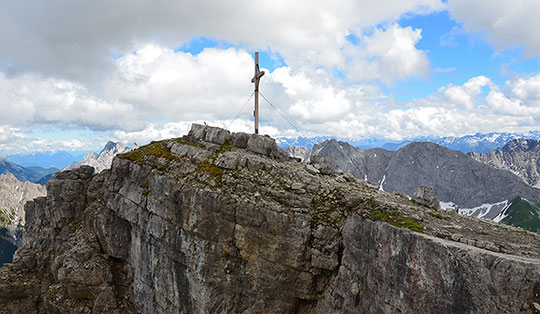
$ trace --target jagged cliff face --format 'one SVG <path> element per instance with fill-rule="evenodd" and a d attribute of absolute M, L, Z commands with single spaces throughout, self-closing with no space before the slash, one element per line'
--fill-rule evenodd
<path fill-rule="evenodd" d="M 327 173 L 323 164 L 308 165 L 289 161 L 270 138 L 195 125 L 187 138 L 157 142 L 115 158 L 112 168 L 95 176 L 90 166 L 60 173 L 47 185 L 48 195 L 27 204 L 27 237 L 13 264 L 0 270 L 0 313 L 397 313 L 531 313 L 531 307 L 540 301 L 540 240 L 537 235 L 415 205 L 405 198 L 373 189 L 348 174 Z"/>
<path fill-rule="evenodd" d="M 21 237 L 22 233 L 22 228 L 25 222 L 24 205 L 27 201 L 46 194 L 45 187 L 28 181 L 22 182 L 18 180 L 14 175 L 10 173 L 0 174 L 0 264 L 12 262 L 13 253 L 22 243 Z"/>
<path fill-rule="evenodd" d="M 531 139 L 516 139 L 508 142 L 504 147 L 498 148 L 487 153 L 478 153 L 472 152 L 467 155 L 478 161 L 498 169 L 508 170 L 524 180 L 527 183 L 532 186 L 540 188 L 540 141 Z"/>

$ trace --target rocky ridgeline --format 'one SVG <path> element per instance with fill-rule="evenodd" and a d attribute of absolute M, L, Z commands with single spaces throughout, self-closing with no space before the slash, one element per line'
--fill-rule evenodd
<path fill-rule="evenodd" d="M 540 238 L 535 234 L 417 205 L 400 195 L 385 193 L 348 174 L 334 173 L 328 158 L 311 158 L 312 165 L 289 159 L 270 137 L 229 132 L 218 128 L 194 125 L 189 134 L 183 138 L 155 142 L 115 158 L 111 169 L 95 175 L 92 167 L 85 167 L 60 173 L 47 184 L 47 195 L 26 205 L 26 233 L 23 246 L 15 255 L 13 263 L 0 269 L 0 313 L 485 313 L 532 313 L 540 301 Z"/>
<path fill-rule="evenodd" d="M 498 148 L 487 153 L 478 153 L 472 152 L 468 153 L 469 156 L 478 161 L 498 169 L 507 170 L 513 173 L 530 185 L 535 187 L 540 188 L 540 141 L 532 139 L 515 139 L 510 141 L 503 147 Z"/>

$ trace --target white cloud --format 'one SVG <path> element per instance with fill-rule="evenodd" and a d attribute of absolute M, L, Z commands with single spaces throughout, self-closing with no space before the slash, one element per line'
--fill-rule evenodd
<path fill-rule="evenodd" d="M 22 133 L 20 129 L 4 125 L 0 125 L 0 145 L 5 144 L 9 144 L 17 140 L 25 139 L 26 137 L 24 133 Z"/>
<path fill-rule="evenodd" d="M 435 93 L 426 98 L 415 100 L 409 103 L 410 109 L 402 109 L 385 116 L 390 120 L 394 120 L 393 127 L 400 128 L 400 134 L 412 136 L 436 134 L 441 135 L 459 135 L 472 134 L 478 132 L 506 131 L 511 132 L 523 132 L 539 129 L 538 124 L 540 120 L 540 109 L 535 104 L 539 99 L 538 94 L 529 94 L 524 91 L 533 91 L 540 79 L 540 74 L 530 78 L 520 78 L 506 82 L 503 92 L 485 76 L 474 77 L 462 85 L 449 85 L 440 89 Z M 404 124 L 404 120 L 410 123 L 410 125 Z M 484 88 L 488 89 L 484 94 Z"/>
<path fill-rule="evenodd" d="M 423 14 L 445 8 L 441 0 L 389 0 L 376 2 L 365 0 L 360 1 L 350 0 L 326 1 L 322 0 L 278 1 L 251 1 L 245 0 L 225 1 L 172 1 L 160 0 L 151 2 L 140 0 L 125 2 L 115 2 L 100 0 L 82 3 L 65 0 L 52 0 L 46 2 L 9 1 L 3 4 L 0 13 L 0 40 L 3 44 L 0 54 L 0 64 L 12 71 L 34 71 L 87 82 L 94 82 L 102 77 L 114 67 L 113 54 L 129 54 L 141 43 L 158 42 L 172 48 L 201 35 L 247 46 L 254 49 L 269 49 L 279 52 L 290 66 L 333 66 L 345 62 L 341 49 L 346 42 L 345 36 L 353 32 L 360 36 L 364 30 L 382 23 L 393 21 L 406 14 Z"/>
<path fill-rule="evenodd" d="M 153 140 L 160 140 L 170 138 L 176 138 L 181 136 L 187 134 L 190 128 L 190 122 L 179 122 L 177 123 L 171 123 L 161 124 L 151 123 L 147 125 L 144 129 L 137 131 L 128 132 L 119 130 L 114 132 L 114 135 L 116 139 L 124 143 L 129 143 L 136 142 L 140 144 L 144 144 Z"/>
<path fill-rule="evenodd" d="M 482 0 L 478 1 L 462 0 L 449 0 L 447 6 L 452 18 L 463 24 L 466 30 L 485 34 L 491 43 L 495 45 L 498 49 L 503 49 L 508 46 L 516 46 L 525 48 L 525 53 L 531 56 L 536 56 L 540 55 L 540 38 L 535 30 L 540 29 L 540 2 L 533 0 L 508 1 L 504 0 Z"/>
<path fill-rule="evenodd" d="M 377 28 L 371 36 L 364 36 L 361 41 L 359 46 L 351 46 L 346 50 L 352 57 L 352 61 L 347 69 L 347 74 L 350 79 L 355 80 L 363 80 L 378 79 L 387 84 L 390 84 L 402 78 L 416 76 L 425 77 L 429 74 L 430 64 L 425 52 L 420 50 L 416 49 L 415 45 L 421 38 L 421 29 L 414 30 L 410 27 L 403 28 L 394 24 L 383 30 Z"/>
<path fill-rule="evenodd" d="M 159 120 L 180 120 L 226 118 L 230 117 L 236 106 L 241 106 L 251 92 L 252 87 L 250 81 L 253 69 L 253 61 L 250 55 L 243 50 L 231 49 L 206 49 L 197 55 L 174 51 L 168 48 L 152 45 L 146 45 L 135 53 L 127 55 L 117 60 L 117 69 L 106 82 L 105 97 L 123 103 L 131 104 L 146 121 Z"/>
<path fill-rule="evenodd" d="M 505 87 L 506 92 L 512 95 L 512 96 L 529 105 L 540 105 L 540 75 L 538 75 L 528 78 L 524 78 L 520 77 L 513 81 L 508 82 Z"/>
<path fill-rule="evenodd" d="M 84 137 L 75 141 L 38 139 L 28 136 L 16 128 L 30 129 L 35 125 L 74 128 L 86 127 L 104 131 L 99 135 L 127 143 L 135 141 L 142 144 L 152 140 L 181 136 L 187 133 L 192 122 L 206 123 L 238 131 L 252 132 L 252 99 L 236 120 L 231 121 L 252 92 L 252 58 L 246 51 L 239 49 L 207 49 L 196 56 L 155 45 L 144 45 L 137 52 L 117 59 L 114 68 L 105 83 L 106 88 L 93 93 L 79 84 L 60 79 L 45 78 L 35 74 L 14 77 L 0 76 L 0 106 L 5 114 L 0 117 L 0 139 L 6 138 L 1 150 L 7 150 L 9 144 L 19 146 L 20 150 L 69 149 L 82 149 L 96 146 L 96 140 Z M 498 130 L 513 131 L 525 131 L 537 129 L 540 113 L 536 108 L 540 100 L 538 91 L 540 76 L 516 78 L 499 88 L 486 76 L 474 77 L 461 85 L 448 85 L 427 97 L 404 104 L 397 103 L 376 85 L 346 85 L 342 82 L 331 79 L 331 75 L 323 69 L 314 73 L 282 67 L 266 73 L 261 82 L 261 91 L 301 132 L 290 125 L 261 98 L 261 132 L 272 136 L 331 135 L 342 137 L 377 137 L 397 140 L 420 135 L 460 135 Z M 9 132 L 19 134 L 17 139 L 5 137 Z"/>
<path fill-rule="evenodd" d="M 236 131 L 251 131 L 251 102 L 236 121 L 231 121 L 252 91 L 253 60 L 248 50 L 263 49 L 279 54 L 287 65 L 266 73 L 261 82 L 261 91 L 306 135 L 324 134 L 345 137 L 382 137 L 394 139 L 419 135 L 458 135 L 485 131 L 538 129 L 540 114 L 535 108 L 540 104 L 540 76 L 515 78 L 499 89 L 488 77 L 478 76 L 461 85 L 444 86 L 428 97 L 401 104 L 382 91 L 376 80 L 388 85 L 407 77 L 425 77 L 431 72 L 427 52 L 415 48 L 422 37 L 422 30 L 399 26 L 394 22 L 402 15 L 427 13 L 443 9 L 445 5 L 439 0 L 335 1 L 314 0 L 258 2 L 244 0 L 228 1 L 166 1 L 148 2 L 140 0 L 118 3 L 101 0 L 84 3 L 62 0 L 44 2 L 11 1 L 4 4 L 0 14 L 0 107 L 3 113 L 0 117 L 0 150 L 10 145 L 19 145 L 22 149 L 53 148 L 77 149 L 96 144 L 92 139 L 48 140 L 24 134 L 34 126 L 97 130 L 126 142 L 144 142 L 186 134 L 192 121 L 226 127 Z M 506 2 L 449 0 L 450 14 L 468 30 L 484 32 L 496 46 L 523 45 L 530 54 L 540 53 L 540 40 L 534 36 L 539 5 L 531 1 L 522 1 L 522 6 L 512 6 Z M 301 135 L 261 98 L 261 132 L 273 135 Z M 191 39 L 206 36 L 234 44 L 236 48 L 212 48 L 195 55 L 173 50 Z M 338 69 L 345 77 L 362 84 L 350 85 L 335 79 L 332 71 Z M 360 40 L 356 46 L 345 39 L 347 35 L 354 35 Z M 448 72 L 456 69 L 446 67 L 435 72 Z M 449 36 L 448 45 L 455 42 Z"/>
<path fill-rule="evenodd" d="M 72 139 L 66 140 L 55 140 L 35 137 L 31 135 L 27 134 L 20 130 L 13 130 L 8 128 L 11 134 L 5 134 L 4 131 L 7 128 L 0 127 L 0 149 L 1 155 L 20 154 L 30 154 L 38 152 L 55 152 L 60 150 L 65 151 L 77 151 L 96 150 L 102 148 L 105 143 L 101 140 Z"/>
<path fill-rule="evenodd" d="M 95 129 L 118 127 L 125 128 L 142 127 L 141 120 L 134 117 L 131 104 L 109 102 L 92 95 L 81 85 L 60 79 L 44 78 L 40 76 L 31 74 L 9 78 L 0 72 L 0 108 L 3 113 L 0 117 L 0 124 L 9 125 L 17 127 L 33 124 L 57 125 L 63 127 L 75 125 L 77 127 L 89 127 Z"/>
<path fill-rule="evenodd" d="M 472 78 L 468 81 L 462 86 L 455 86 L 451 85 L 442 89 L 444 89 L 444 94 L 449 102 L 453 105 L 457 107 L 464 107 L 469 110 L 473 110 L 476 105 L 477 96 L 482 92 L 482 88 L 488 86 L 491 88 L 496 88 L 492 83 L 490 79 L 484 76 L 480 76 Z"/>
<path fill-rule="evenodd" d="M 185 129 L 186 121 L 205 121 L 250 132 L 251 109 L 246 109 L 233 124 L 231 120 L 252 91 L 252 57 L 248 50 L 261 49 L 278 54 L 288 65 L 264 76 L 260 89 L 297 126 L 309 133 L 328 127 L 329 132 L 351 132 L 355 128 L 365 128 L 354 119 L 354 112 L 375 112 L 378 108 L 393 106 L 393 101 L 372 82 L 354 86 L 342 86 L 343 82 L 336 81 L 332 71 L 358 71 L 358 67 L 350 67 L 347 61 L 357 50 L 345 38 L 351 34 L 361 38 L 368 51 L 357 60 L 356 66 L 368 66 L 369 71 L 361 75 L 355 72 L 356 80 L 366 81 L 379 80 L 390 83 L 408 76 L 424 75 L 429 64 L 424 53 L 414 48 L 420 37 L 420 31 L 392 24 L 401 16 L 430 13 L 445 8 L 441 0 L 389 0 L 381 2 L 346 0 L 331 1 L 315 0 L 256 2 L 244 0 L 224 1 L 133 1 L 118 3 L 102 0 L 82 3 L 65 0 L 51 0 L 46 3 L 18 1 L 5 2 L 0 11 L 0 100 L 0 125 L 28 130 L 33 128 L 88 129 L 105 134 L 114 134 L 121 140 L 144 140 L 176 134 Z M 273 135 L 298 133 L 268 105 L 261 104 L 261 131 Z M 219 48 L 207 49 L 195 55 L 173 50 L 201 36 L 231 43 L 237 48 L 223 49 Z M 80 144 L 36 139 L 29 147 L 74 147 Z M 378 30 L 378 25 L 390 25 Z M 384 106 L 381 99 L 389 102 Z"/>
<path fill-rule="evenodd" d="M 305 123 L 320 123 L 324 121 L 333 121 L 342 119 L 344 115 L 351 111 L 353 105 L 347 94 L 347 90 L 341 90 L 327 83 L 322 83 L 314 81 L 307 77 L 302 73 L 292 75 L 290 67 L 277 69 L 269 75 L 270 82 L 279 85 L 275 88 L 271 89 L 273 95 L 278 94 L 276 99 L 285 99 L 289 106 L 286 112 L 293 117 L 297 118 Z M 285 90 L 285 95 L 278 95 L 280 90 Z"/>

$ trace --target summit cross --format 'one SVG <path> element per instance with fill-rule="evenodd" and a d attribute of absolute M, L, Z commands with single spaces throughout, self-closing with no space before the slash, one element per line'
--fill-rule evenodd
<path fill-rule="evenodd" d="M 259 66 L 259 53 L 255 51 L 255 72 L 254 76 L 251 80 L 251 82 L 255 84 L 254 96 L 255 106 L 254 112 L 255 128 L 255 134 L 259 134 L 259 83 L 260 79 L 265 73 L 264 71 L 260 71 Z"/>

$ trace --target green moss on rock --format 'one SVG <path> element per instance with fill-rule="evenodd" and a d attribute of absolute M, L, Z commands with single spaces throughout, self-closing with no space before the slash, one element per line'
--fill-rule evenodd
<path fill-rule="evenodd" d="M 149 156 L 154 156 L 159 158 L 163 158 L 171 160 L 176 160 L 177 158 L 171 154 L 171 152 L 167 146 L 167 141 L 154 141 L 147 145 L 141 147 L 133 151 L 117 155 L 120 158 L 124 159 L 128 159 L 135 162 L 139 164 L 144 164 L 144 157 Z"/>

